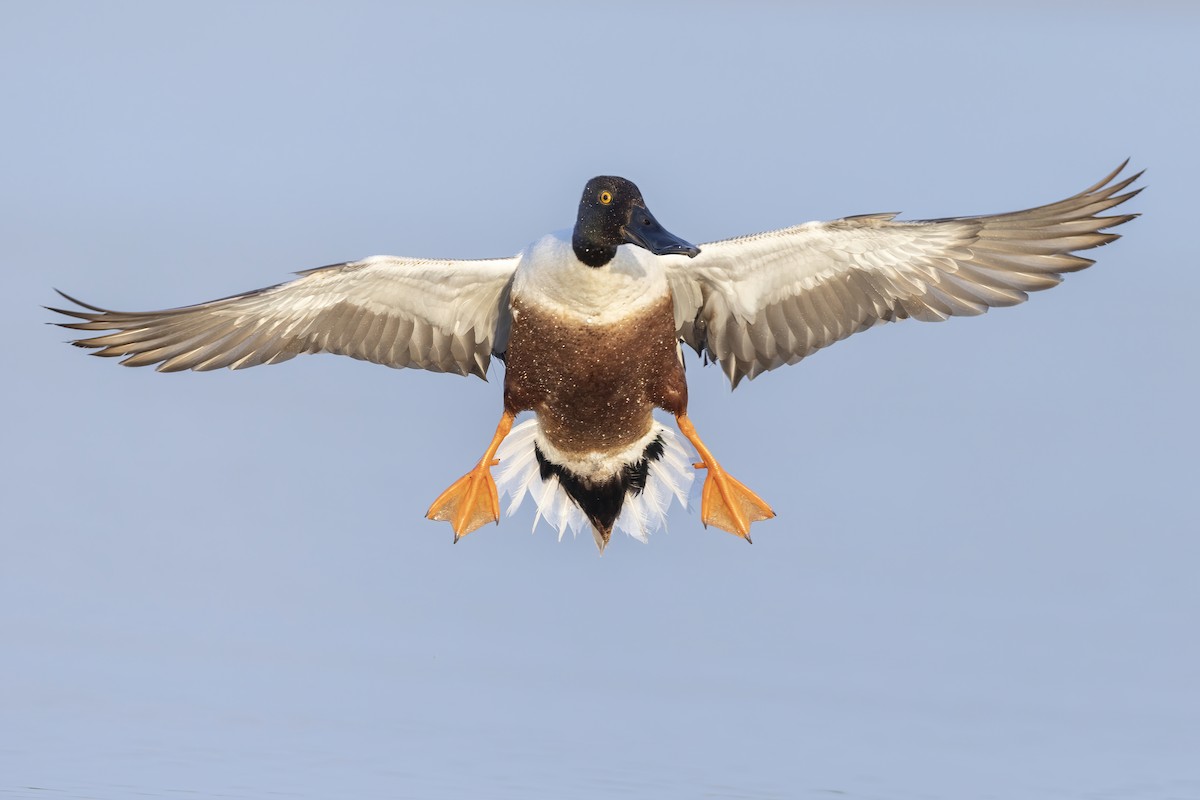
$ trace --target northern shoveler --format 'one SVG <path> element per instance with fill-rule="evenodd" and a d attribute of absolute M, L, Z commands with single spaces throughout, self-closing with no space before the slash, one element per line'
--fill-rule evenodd
<path fill-rule="evenodd" d="M 455 261 L 381 256 L 310 270 L 291 282 L 206 303 L 163 311 L 113 312 L 64 296 L 84 310 L 51 309 L 76 319 L 61 326 L 81 331 L 113 331 L 72 342 L 130 366 L 157 365 L 159 371 L 230 369 L 282 362 L 302 353 L 330 352 L 382 364 L 485 377 L 492 356 L 506 363 L 501 420 L 479 463 L 435 500 L 426 516 L 450 522 L 456 540 L 501 515 L 494 466 L 515 507 L 528 492 L 557 531 L 589 525 L 602 552 L 615 525 L 642 539 L 662 523 L 672 497 L 685 504 L 693 467 L 706 470 L 700 520 L 750 540 L 750 525 L 775 515 L 768 504 L 725 471 L 699 437 L 689 417 L 681 342 L 720 366 L 733 386 L 875 325 L 906 318 L 934 321 L 1016 304 L 1094 262 L 1072 253 L 1112 242 L 1119 235 L 1105 231 L 1137 215 L 1099 216 L 1140 192 L 1127 189 L 1142 173 L 1118 180 L 1124 164 L 1096 185 L 1059 202 L 1009 214 L 898 222 L 893 214 L 873 214 L 820 222 L 695 246 L 665 230 L 651 214 L 637 186 L 624 178 L 601 176 L 586 183 L 573 230 L 544 236 L 511 258 Z M 701 460 L 693 465 L 680 440 L 651 414 L 656 407 L 671 413 Z M 513 428 L 521 411 L 534 411 L 534 418 Z"/>

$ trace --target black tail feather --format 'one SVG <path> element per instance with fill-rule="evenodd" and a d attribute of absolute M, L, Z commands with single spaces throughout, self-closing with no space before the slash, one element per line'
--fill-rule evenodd
<path fill-rule="evenodd" d="M 658 435 L 645 449 L 637 462 L 628 464 L 612 476 L 600 481 L 579 476 L 563 466 L 550 462 L 539 448 L 535 446 L 535 455 L 539 464 L 540 477 L 545 481 L 557 476 L 560 486 L 586 516 L 597 534 L 597 544 L 603 549 L 609 540 L 614 525 L 622 510 L 627 495 L 639 495 L 645 489 L 650 463 L 661 458 L 664 452 L 663 440 Z"/>

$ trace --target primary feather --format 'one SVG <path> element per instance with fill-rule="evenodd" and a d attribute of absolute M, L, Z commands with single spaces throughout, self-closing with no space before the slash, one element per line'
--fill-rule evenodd
<path fill-rule="evenodd" d="M 503 353 L 511 323 L 507 293 L 518 258 L 471 261 L 431 260 L 380 256 L 307 271 L 291 282 L 206 303 L 162 311 L 140 312 L 110 311 L 64 296 L 87 311 L 53 309 L 82 321 L 63 325 L 76 330 L 116 332 L 77 340 L 73 344 L 95 350 L 95 355 L 122 358 L 125 366 L 157 365 L 159 371 L 234 369 L 281 362 L 303 353 L 336 353 L 393 367 L 412 367 L 484 377 L 492 355 Z"/>
<path fill-rule="evenodd" d="M 896 222 L 894 214 L 863 215 L 827 222 L 811 222 L 781 230 L 704 244 L 695 260 L 671 258 L 666 270 L 675 296 L 680 338 L 722 367 L 732 384 L 786 364 L 793 364 L 817 350 L 879 323 L 908 318 L 937 322 L 951 316 L 983 314 L 988 308 L 1022 303 L 1030 293 L 1058 285 L 1064 273 L 1081 270 L 1094 262 L 1072 253 L 1112 242 L 1119 235 L 1102 231 L 1127 221 L 1137 215 L 1099 216 L 1139 193 L 1140 189 L 1122 193 L 1141 173 L 1114 182 L 1125 163 L 1102 181 L 1060 202 L 1008 214 Z"/>

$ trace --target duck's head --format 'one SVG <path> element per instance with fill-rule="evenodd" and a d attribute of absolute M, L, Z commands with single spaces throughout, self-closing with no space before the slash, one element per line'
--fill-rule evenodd
<path fill-rule="evenodd" d="M 662 227 L 649 211 L 637 186 L 624 178 L 612 176 L 599 176 L 590 180 L 584 189 L 573 234 L 573 248 L 578 260 L 591 267 L 603 267 L 615 256 L 619 245 L 630 244 L 640 246 L 657 255 L 682 254 L 693 258 L 700 253 L 699 248 L 672 234 Z"/>

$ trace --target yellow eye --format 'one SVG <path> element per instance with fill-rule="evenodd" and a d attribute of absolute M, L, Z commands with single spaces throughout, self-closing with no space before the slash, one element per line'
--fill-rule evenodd
<path fill-rule="evenodd" d="M 611 192 L 607 190 L 604 190 L 599 193 L 598 198 L 599 202 L 603 205 L 607 205 L 611 204 L 613 197 Z"/>

